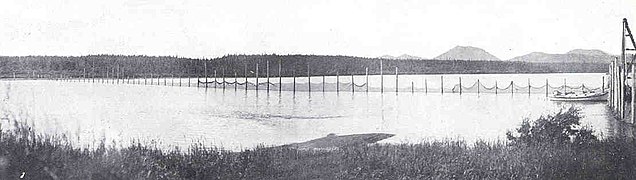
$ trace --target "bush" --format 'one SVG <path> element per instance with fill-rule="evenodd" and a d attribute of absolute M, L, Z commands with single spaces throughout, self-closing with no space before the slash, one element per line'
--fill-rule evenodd
<path fill-rule="evenodd" d="M 553 115 L 542 116 L 533 122 L 525 118 L 520 127 L 516 129 L 517 136 L 513 135 L 509 130 L 506 134 L 509 141 L 510 140 L 513 145 L 543 145 L 550 144 L 554 145 L 573 144 L 579 145 L 592 143 L 598 141 L 597 137 L 594 135 L 592 130 L 580 125 L 580 120 L 582 117 L 580 114 L 580 109 L 575 107 L 571 107 L 566 111 L 560 110 L 557 114 Z"/>

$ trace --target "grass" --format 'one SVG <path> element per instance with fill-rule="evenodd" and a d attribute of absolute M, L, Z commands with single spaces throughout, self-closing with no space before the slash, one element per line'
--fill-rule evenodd
<path fill-rule="evenodd" d="M 239 152 L 231 152 L 196 144 L 185 150 L 174 149 L 164 150 L 142 143 L 135 143 L 123 148 L 109 147 L 103 144 L 95 148 L 77 148 L 66 141 L 64 137 L 39 134 L 31 128 L 20 123 L 14 123 L 13 128 L 0 132 L 0 175 L 5 179 L 16 179 L 22 177 L 29 179 L 628 179 L 636 177 L 636 143 L 631 139 L 612 139 L 596 140 L 585 143 L 523 143 L 516 139 L 512 142 L 487 142 L 481 141 L 471 144 L 461 141 L 429 141 L 416 144 L 379 144 L 367 146 L 351 146 L 329 151 L 296 150 L 292 148 L 270 147 L 260 147 Z M 543 119 L 563 117 L 555 115 Z M 576 116 L 564 116 L 570 118 Z"/>

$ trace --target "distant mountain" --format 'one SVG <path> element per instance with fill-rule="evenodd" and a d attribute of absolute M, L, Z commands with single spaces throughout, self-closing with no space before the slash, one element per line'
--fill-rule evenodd
<path fill-rule="evenodd" d="M 610 57 L 613 56 L 603 51 L 595 49 L 575 49 L 565 53 L 568 54 L 580 54 L 594 56 L 606 57 Z"/>
<path fill-rule="evenodd" d="M 396 59 L 396 57 L 389 55 L 384 55 L 377 58 L 381 59 Z"/>
<path fill-rule="evenodd" d="M 535 52 L 513 58 L 508 61 L 537 62 L 535 63 L 607 63 L 611 61 L 615 56 L 612 55 L 599 50 L 594 50 L 576 49 L 568 52 L 564 54 L 551 54 L 539 52 Z"/>
<path fill-rule="evenodd" d="M 389 55 L 384 55 L 377 58 L 383 59 L 387 59 L 400 60 L 416 60 L 423 59 L 423 58 L 416 56 L 414 56 L 406 54 L 403 54 L 397 57 Z"/>
<path fill-rule="evenodd" d="M 500 59 L 482 49 L 474 47 L 468 46 L 457 46 L 440 55 L 433 59 L 444 60 L 492 60 L 499 61 Z"/>

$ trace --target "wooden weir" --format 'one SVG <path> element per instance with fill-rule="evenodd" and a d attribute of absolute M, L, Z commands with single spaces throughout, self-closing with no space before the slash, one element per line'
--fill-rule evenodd
<path fill-rule="evenodd" d="M 616 58 L 610 63 L 608 68 L 609 82 L 609 95 L 608 106 L 612 109 L 619 120 L 623 120 L 633 124 L 636 120 L 636 95 L 636 88 L 631 88 L 636 86 L 636 81 L 634 81 L 634 77 L 636 77 L 636 68 L 635 64 L 636 54 L 632 53 L 630 59 L 625 51 L 636 51 L 636 43 L 626 20 L 624 17 L 622 24 L 622 33 L 621 37 L 622 41 L 620 58 Z M 626 37 L 629 37 L 629 41 L 631 41 L 632 48 L 627 48 L 626 45 L 627 40 Z M 628 111 L 630 114 L 629 118 L 626 116 Z M 629 96 L 629 100 L 625 98 Z"/>

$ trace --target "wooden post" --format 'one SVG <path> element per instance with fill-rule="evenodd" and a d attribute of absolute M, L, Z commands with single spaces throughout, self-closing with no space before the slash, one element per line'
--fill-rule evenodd
<path fill-rule="evenodd" d="M 247 68 L 247 64 L 245 64 L 244 68 L 245 84 L 245 90 L 247 94 L 248 86 L 248 81 Z"/>
<path fill-rule="evenodd" d="M 618 60 L 616 57 L 613 63 L 612 62 L 613 68 L 613 80 L 614 78 L 613 85 L 613 92 L 614 90 L 613 103 L 614 111 L 617 112 L 619 107 L 618 108 L 619 91 L 619 84 L 620 80 L 618 74 L 619 74 L 618 67 Z"/>
<path fill-rule="evenodd" d="M 495 94 L 498 94 L 498 82 L 496 79 L 495 84 L 495 88 L 494 86 L 495 92 Z"/>
<path fill-rule="evenodd" d="M 443 76 L 444 75 L 440 76 L 440 86 L 441 94 L 445 93 L 444 92 L 444 88 L 443 81 L 444 83 Z"/>
<path fill-rule="evenodd" d="M 546 88 L 545 89 L 545 94 L 547 98 L 549 95 L 549 85 L 548 78 L 546 78 L 546 83 L 545 84 Z"/>
<path fill-rule="evenodd" d="M 414 82 L 412 81 L 411 86 L 411 90 L 413 94 L 414 92 Z"/>
<path fill-rule="evenodd" d="M 215 68 L 213 72 L 214 74 L 214 80 L 213 81 L 215 90 L 217 87 L 217 82 L 218 84 L 217 79 L 217 71 Z"/>
<path fill-rule="evenodd" d="M 609 62 L 611 63 L 608 66 L 608 70 L 609 74 L 608 78 L 609 92 L 609 99 L 608 104 L 612 109 L 613 107 L 613 65 L 612 67 L 613 62 Z"/>
<path fill-rule="evenodd" d="M 295 95 L 296 86 L 296 82 L 295 69 L 293 71 L 293 76 L 292 74 L 293 78 L 293 94 Z"/>
<path fill-rule="evenodd" d="M 380 86 L 381 90 L 381 93 L 383 93 L 383 62 L 381 58 L 380 61 L 380 72 L 381 82 Z"/>
<path fill-rule="evenodd" d="M 324 94 L 325 90 L 325 75 L 322 75 L 322 91 Z"/>
<path fill-rule="evenodd" d="M 395 76 L 396 86 L 396 90 L 395 88 L 396 94 L 397 94 L 399 90 L 399 87 L 398 78 L 399 80 L 398 75 L 398 68 L 396 65 L 395 70 L 395 74 L 396 78 Z"/>
<path fill-rule="evenodd" d="M 183 75 L 181 75 L 183 74 L 179 75 L 178 80 L 179 78 L 179 87 L 183 86 L 182 85 L 182 79 Z"/>
<path fill-rule="evenodd" d="M 621 55 L 620 60 L 621 66 L 619 67 L 620 77 L 620 87 L 619 91 L 621 92 L 619 102 L 621 110 L 620 108 L 621 121 L 622 120 L 624 119 L 624 112 L 623 114 L 624 108 L 624 101 L 625 103 L 624 96 L 624 87 L 626 80 L 624 79 L 626 75 L 627 74 L 623 71 L 627 71 L 627 67 L 625 66 L 626 62 L 625 57 L 625 49 L 626 43 L 625 45 L 626 27 L 626 19 L 623 19 L 622 27 L 621 42 L 622 40 Z"/>
<path fill-rule="evenodd" d="M 237 80 L 238 76 L 237 78 L 237 74 L 235 71 L 234 76 L 234 85 L 235 91 L 237 91 L 237 87 L 238 81 Z"/>
<path fill-rule="evenodd" d="M 258 68 L 258 61 L 256 64 L 256 69 L 255 76 L 256 78 L 255 83 L 256 81 L 255 85 L 255 89 L 257 93 L 258 92 L 259 82 L 258 77 L 259 79 Z"/>
<path fill-rule="evenodd" d="M 308 93 L 311 93 L 311 80 L 310 67 L 308 62 L 307 64 L 307 70 L 308 86 Z"/>
<path fill-rule="evenodd" d="M 564 93 L 567 93 L 567 82 L 565 78 L 564 79 L 564 86 L 563 84 L 564 89 Z"/>
<path fill-rule="evenodd" d="M 337 80 L 336 85 L 336 92 L 339 92 L 339 83 L 340 85 L 339 80 L 339 73 L 337 70 L 336 75 Z"/>
<path fill-rule="evenodd" d="M 511 86 L 511 94 L 514 94 L 514 89 L 515 89 L 514 85 L 514 81 L 511 81 L 510 88 Z"/>
<path fill-rule="evenodd" d="M 269 93 L 270 89 L 270 82 L 269 67 L 269 60 L 267 60 L 266 63 L 266 68 L 267 84 L 267 93 Z"/>
<path fill-rule="evenodd" d="M 424 78 L 424 84 L 425 94 L 429 93 L 428 92 L 427 78 Z"/>
<path fill-rule="evenodd" d="M 531 93 L 531 87 L 530 80 L 528 77 L 528 95 L 532 94 Z"/>
<path fill-rule="evenodd" d="M 625 108 L 624 103 L 625 102 L 624 97 L 624 90 L 625 80 L 624 71 L 625 71 L 622 61 L 621 64 L 618 68 L 619 69 L 618 73 L 619 71 L 619 100 L 618 98 L 619 104 L 619 109 L 621 120 L 625 119 L 624 118 L 624 112 Z"/>
<path fill-rule="evenodd" d="M 611 93 L 611 101 L 610 108 L 611 106 L 614 111 L 616 110 L 615 102 L 616 94 L 616 84 L 615 67 L 615 58 L 614 60 L 610 62 L 611 81 L 611 89 L 610 87 Z"/>
<path fill-rule="evenodd" d="M 282 89 L 282 72 L 281 74 L 282 70 L 281 61 L 280 59 L 278 62 L 278 68 L 279 72 L 278 70 L 279 82 L 279 94 L 281 93 Z"/>
<path fill-rule="evenodd" d="M 174 75 L 175 74 L 171 73 L 171 86 L 174 86 Z"/>
<path fill-rule="evenodd" d="M 352 93 L 355 93 L 355 86 L 354 75 L 352 71 L 351 76 L 351 81 L 352 89 Z"/>
<path fill-rule="evenodd" d="M 365 67 L 365 79 L 366 83 L 365 81 L 366 90 L 367 94 L 369 91 L 369 78 L 368 71 L 368 67 Z"/>
<path fill-rule="evenodd" d="M 480 86 L 480 81 L 481 80 L 477 79 L 477 94 L 480 94 L 480 88 L 481 84 Z"/>
<path fill-rule="evenodd" d="M 208 81 L 207 77 L 208 79 L 207 70 L 207 61 L 208 60 L 204 61 L 204 70 L 205 84 L 205 88 L 208 88 Z"/>
<path fill-rule="evenodd" d="M 602 93 L 606 92 L 605 91 L 605 75 L 603 75 L 602 78 L 602 87 L 601 85 Z"/>
<path fill-rule="evenodd" d="M 460 76 L 459 78 L 459 93 L 461 96 L 462 92 L 462 81 Z"/>
<path fill-rule="evenodd" d="M 226 85 L 225 74 L 225 68 L 223 68 L 222 71 L 222 81 L 223 87 L 222 87 L 224 91 L 226 89 Z"/>

